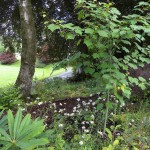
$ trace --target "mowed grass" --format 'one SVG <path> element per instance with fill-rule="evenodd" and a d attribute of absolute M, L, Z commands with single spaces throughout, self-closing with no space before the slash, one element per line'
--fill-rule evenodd
<path fill-rule="evenodd" d="M 10 65 L 4 65 L 0 64 L 0 88 L 3 87 L 4 87 L 10 84 L 14 84 L 17 78 L 20 68 L 20 61 L 18 61 Z M 39 79 L 43 79 L 50 76 L 51 72 L 52 72 L 53 66 L 54 65 L 50 64 L 45 67 L 43 68 L 37 68 L 35 69 L 35 73 L 34 78 Z M 61 73 L 64 72 L 64 69 L 59 69 L 61 70 L 56 71 L 55 70 L 51 76 L 53 76 Z"/>

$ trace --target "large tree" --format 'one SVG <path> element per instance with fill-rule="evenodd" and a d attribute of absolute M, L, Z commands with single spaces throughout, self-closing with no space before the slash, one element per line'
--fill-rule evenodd
<path fill-rule="evenodd" d="M 21 28 L 22 34 L 21 32 L 22 38 L 22 45 L 21 60 L 21 64 L 20 71 L 18 77 L 16 81 L 16 85 L 20 87 L 21 87 L 23 94 L 24 97 L 26 97 L 30 95 L 30 91 L 32 86 L 32 80 L 35 70 L 36 52 L 36 36 L 35 25 L 32 12 L 31 0 L 20 0 L 20 18 L 21 24 L 22 30 Z"/>

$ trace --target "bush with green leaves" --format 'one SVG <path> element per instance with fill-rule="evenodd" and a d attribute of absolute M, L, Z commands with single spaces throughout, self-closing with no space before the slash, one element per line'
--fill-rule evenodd
<path fill-rule="evenodd" d="M 107 94 L 107 104 L 105 115 L 105 119 L 103 132 L 105 133 L 106 126 L 108 117 L 108 112 L 110 104 L 110 95 L 113 93 L 120 101 L 123 106 L 125 98 L 129 99 L 131 94 L 131 86 L 135 85 L 139 86 L 143 91 L 148 84 L 144 78 L 140 76 L 137 79 L 130 75 L 129 70 L 130 68 L 137 69 L 139 66 L 142 67 L 147 63 L 150 64 L 150 46 L 146 40 L 150 35 L 150 14 L 148 10 L 150 9 L 150 2 L 140 2 L 134 9 L 134 13 L 126 16 L 122 16 L 120 12 L 114 7 L 112 3 L 102 3 L 95 0 L 76 0 L 76 9 L 78 12 L 78 19 L 80 22 L 80 26 L 77 26 L 71 23 L 67 23 L 58 20 L 54 21 L 54 24 L 50 24 L 48 27 L 51 31 L 60 30 L 60 35 L 64 37 L 68 40 L 74 40 L 76 36 L 78 39 L 77 46 L 81 43 L 85 43 L 87 50 L 83 49 L 75 55 L 71 57 L 69 61 L 74 61 L 77 69 L 79 68 L 83 68 L 84 72 L 98 79 L 102 78 L 102 83 L 104 84 L 104 88 Z M 68 65 L 68 60 L 64 60 L 63 63 L 64 66 Z"/>
<path fill-rule="evenodd" d="M 147 84 L 144 78 L 141 77 L 135 78 L 129 75 L 129 68 L 135 69 L 139 66 L 144 66 L 145 63 L 150 63 L 150 45 L 145 41 L 150 35 L 150 16 L 148 11 L 150 7 L 150 2 L 140 2 L 135 8 L 133 14 L 126 16 L 121 16 L 121 13 L 114 7 L 112 3 L 103 3 L 95 1 L 89 0 L 76 0 L 76 9 L 78 12 L 78 19 L 80 22 L 81 26 L 75 26 L 74 24 L 70 23 L 67 24 L 58 20 L 55 21 L 55 24 L 51 24 L 47 27 L 52 31 L 59 30 L 61 35 L 68 40 L 72 40 L 76 37 L 79 39 L 77 45 L 83 43 L 87 46 L 88 50 L 86 53 L 82 50 L 74 56 L 70 58 L 70 61 L 76 61 L 76 68 L 84 67 L 84 72 L 91 75 L 96 78 L 102 77 L 103 81 L 105 84 L 105 90 L 109 93 L 114 93 L 121 101 L 123 104 L 123 97 L 129 98 L 131 94 L 131 85 L 138 85 L 140 88 L 145 89 Z M 68 64 L 68 61 L 63 61 L 64 66 Z M 123 55 L 120 57 L 117 55 Z"/>
<path fill-rule="evenodd" d="M 35 119 L 37 120 L 32 120 L 30 114 L 28 114 L 23 118 L 21 109 L 19 109 L 16 114 L 15 117 L 10 109 L 8 112 L 7 116 L 7 120 L 8 128 L 9 129 L 3 128 L 3 126 L 0 126 L 0 143 L 2 146 L 1 150 L 15 150 L 19 149 L 28 150 L 32 150 L 41 146 L 48 144 L 49 142 L 47 138 L 43 136 L 41 136 L 45 128 L 44 123 L 43 125 L 43 120 Z"/>
<path fill-rule="evenodd" d="M 10 87 L 1 88 L 0 91 L 0 108 L 4 108 L 8 109 L 13 108 L 17 106 L 22 104 L 22 101 L 23 103 L 21 96 L 22 98 L 22 95 L 20 91 L 17 87 L 9 86 Z"/>

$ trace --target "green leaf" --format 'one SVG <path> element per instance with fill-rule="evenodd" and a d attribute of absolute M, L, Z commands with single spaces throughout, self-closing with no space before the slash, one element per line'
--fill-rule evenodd
<path fill-rule="evenodd" d="M 67 33 L 65 37 L 67 40 L 73 40 L 75 38 L 74 34 L 68 33 Z"/>
<path fill-rule="evenodd" d="M 84 70 L 85 73 L 93 74 L 95 71 L 96 70 L 90 67 L 86 67 Z"/>
<path fill-rule="evenodd" d="M 4 136 L 3 140 L 7 141 L 11 141 L 11 138 L 4 129 L 0 128 L 0 134 Z M 0 140 L 2 140 L 1 138 Z"/>
<path fill-rule="evenodd" d="M 17 132 L 20 127 L 20 125 L 22 118 L 22 112 L 20 108 L 17 112 L 14 122 L 13 136 L 13 139 L 16 139 L 16 137 L 18 133 L 19 132 Z"/>
<path fill-rule="evenodd" d="M 9 132 L 12 139 L 13 139 L 14 135 L 13 136 L 14 123 L 14 117 L 11 110 L 9 110 L 8 113 L 7 118 L 8 116 L 8 122 Z"/>
<path fill-rule="evenodd" d="M 84 38 L 84 43 L 88 46 L 86 47 L 90 47 L 92 45 L 92 41 L 90 39 L 86 38 L 85 40 Z"/>
<path fill-rule="evenodd" d="M 123 45 L 122 49 L 127 53 L 129 53 L 129 50 L 125 47 Z"/>
<path fill-rule="evenodd" d="M 103 106 L 102 102 L 101 104 L 100 102 L 97 106 L 97 110 L 100 111 L 98 110 L 102 110 Z"/>
<path fill-rule="evenodd" d="M 138 77 L 138 78 L 141 82 L 145 82 L 146 80 L 142 77 Z"/>
<path fill-rule="evenodd" d="M 94 30 L 90 28 L 86 28 L 85 31 L 85 33 L 89 34 L 93 34 L 94 32 Z"/>
<path fill-rule="evenodd" d="M 99 30 L 97 31 L 99 35 L 99 36 L 107 38 L 108 36 L 109 38 L 108 32 L 107 32 L 104 30 Z"/>
<path fill-rule="evenodd" d="M 137 86 L 139 84 L 138 80 L 139 79 L 135 78 L 129 76 L 128 78 L 131 83 L 135 83 Z"/>
<path fill-rule="evenodd" d="M 82 30 L 80 29 L 76 29 L 75 32 L 81 36 L 82 34 Z"/>
<path fill-rule="evenodd" d="M 106 103 L 106 107 L 109 108 L 113 108 L 112 104 L 113 103 L 109 101 L 107 102 Z"/>
<path fill-rule="evenodd" d="M 97 53 L 93 53 L 93 57 L 94 59 L 99 58 L 99 54 Z"/>
<path fill-rule="evenodd" d="M 52 32 L 56 30 L 56 29 L 60 29 L 59 25 L 54 24 L 50 24 L 49 26 L 48 24 L 48 29 L 52 31 Z"/>

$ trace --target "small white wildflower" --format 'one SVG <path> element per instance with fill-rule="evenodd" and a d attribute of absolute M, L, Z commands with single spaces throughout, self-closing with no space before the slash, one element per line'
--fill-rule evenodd
<path fill-rule="evenodd" d="M 86 105 L 86 102 L 84 101 L 81 102 L 83 103 L 81 104 Z"/>
<path fill-rule="evenodd" d="M 25 108 L 20 109 L 23 111 L 25 111 Z"/>
<path fill-rule="evenodd" d="M 82 122 L 81 123 L 81 124 L 85 124 L 85 121 L 84 121 Z"/>
<path fill-rule="evenodd" d="M 89 133 L 89 130 L 87 129 L 83 130 L 87 133 Z"/>
<path fill-rule="evenodd" d="M 98 100 L 101 100 L 103 98 L 99 97 L 98 96 Z"/>
<path fill-rule="evenodd" d="M 73 110 L 76 110 L 77 107 L 73 107 Z"/>
<path fill-rule="evenodd" d="M 90 99 L 89 102 L 92 102 L 94 100 Z"/>
<path fill-rule="evenodd" d="M 106 101 L 106 99 L 101 100 L 104 101 Z"/>
<path fill-rule="evenodd" d="M 62 106 L 62 103 L 59 103 L 60 106 Z"/>
<path fill-rule="evenodd" d="M 35 110 L 33 113 L 34 114 L 36 114 Z"/>
<path fill-rule="evenodd" d="M 84 139 L 85 137 L 83 134 L 82 138 Z"/>
<path fill-rule="evenodd" d="M 74 113 L 71 113 L 70 116 L 74 116 Z"/>
<path fill-rule="evenodd" d="M 132 119 L 131 122 L 134 122 L 134 119 Z"/>
<path fill-rule="evenodd" d="M 85 126 L 82 126 L 82 129 L 85 129 Z"/>
<path fill-rule="evenodd" d="M 96 132 L 101 135 L 102 136 L 103 136 L 103 132 L 99 131 Z"/>
<path fill-rule="evenodd" d="M 82 106 L 79 104 L 78 103 L 77 108 L 80 108 Z"/>
<path fill-rule="evenodd" d="M 94 124 L 94 121 L 90 121 L 91 124 Z"/>
<path fill-rule="evenodd" d="M 111 115 L 114 115 L 112 111 Z"/>
<path fill-rule="evenodd" d="M 129 125 L 132 125 L 132 123 L 129 123 Z"/>
<path fill-rule="evenodd" d="M 109 96 L 112 98 L 114 98 L 114 95 Z"/>
<path fill-rule="evenodd" d="M 43 102 L 39 102 L 38 105 L 44 104 L 43 103 Z"/>
<path fill-rule="evenodd" d="M 90 98 L 91 97 L 94 95 L 90 94 Z"/>
<path fill-rule="evenodd" d="M 77 98 L 77 101 L 80 101 L 80 98 Z"/>
<path fill-rule="evenodd" d="M 63 124 L 59 124 L 58 126 L 59 128 L 63 128 L 64 125 Z"/>
<path fill-rule="evenodd" d="M 94 102 L 92 103 L 93 107 L 96 103 Z"/>
<path fill-rule="evenodd" d="M 41 98 L 37 97 L 36 100 L 39 100 Z"/>
<path fill-rule="evenodd" d="M 96 93 L 99 95 L 100 93 L 101 92 Z"/>
<path fill-rule="evenodd" d="M 118 100 L 115 101 L 118 105 L 119 101 Z"/>
<path fill-rule="evenodd" d="M 30 99 L 30 97 L 27 97 L 27 99 Z"/>
<path fill-rule="evenodd" d="M 91 117 L 93 120 L 95 118 L 93 114 L 92 113 Z"/>
<path fill-rule="evenodd" d="M 83 145 L 83 141 L 80 141 L 79 144 L 82 145 Z"/>

